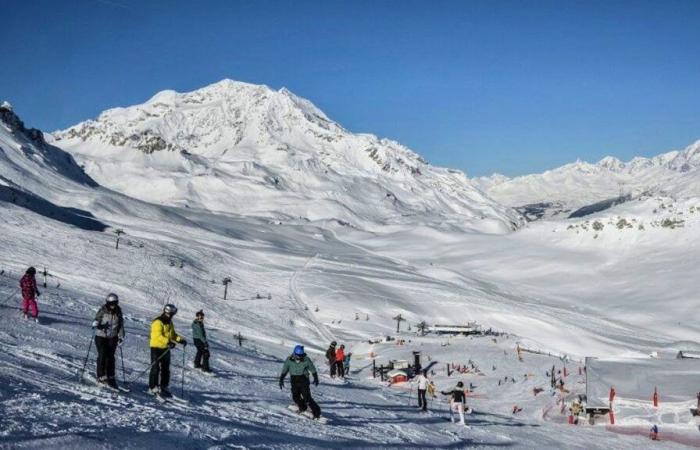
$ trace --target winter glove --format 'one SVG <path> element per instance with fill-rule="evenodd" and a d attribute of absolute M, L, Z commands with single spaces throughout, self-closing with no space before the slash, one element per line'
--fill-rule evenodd
<path fill-rule="evenodd" d="M 187 341 L 185 339 L 181 339 L 181 342 L 180 342 L 183 347 L 186 347 L 187 345 Z"/>
<path fill-rule="evenodd" d="M 169 342 L 168 345 L 169 349 L 172 349 L 176 347 L 176 343 L 172 342 Z"/>
<path fill-rule="evenodd" d="M 313 382 L 314 386 L 318 386 L 319 385 L 319 381 L 317 373 L 313 374 Z"/>

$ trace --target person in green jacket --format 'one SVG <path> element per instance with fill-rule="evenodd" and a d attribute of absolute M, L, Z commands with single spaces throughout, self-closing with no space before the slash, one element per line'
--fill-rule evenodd
<path fill-rule="evenodd" d="M 321 415 L 321 409 L 311 396 L 310 387 L 309 374 L 313 376 L 313 384 L 318 387 L 318 374 L 313 362 L 306 356 L 303 345 L 297 345 L 294 349 L 293 354 L 286 359 L 283 366 L 279 381 L 280 390 L 284 388 L 284 380 L 287 374 L 290 373 L 292 397 L 298 408 L 298 413 L 303 413 L 309 408 L 314 419 L 319 419 Z"/>
<path fill-rule="evenodd" d="M 211 372 L 209 362 L 210 354 L 204 326 L 204 312 L 201 310 L 196 313 L 195 319 L 192 324 L 192 334 L 195 346 L 196 346 L 197 350 L 194 361 L 194 367 L 200 369 L 204 372 Z"/>

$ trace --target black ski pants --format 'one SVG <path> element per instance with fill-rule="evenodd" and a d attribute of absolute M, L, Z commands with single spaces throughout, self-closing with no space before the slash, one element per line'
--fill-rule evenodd
<path fill-rule="evenodd" d="M 163 349 L 151 347 L 151 362 L 152 366 L 150 371 L 149 380 L 149 388 L 154 389 L 157 385 L 162 388 L 166 388 L 169 386 L 170 376 L 170 365 L 171 353 L 169 348 Z"/>
<path fill-rule="evenodd" d="M 336 366 L 334 358 L 333 360 L 329 360 L 330 374 L 331 378 L 334 378 L 336 374 Z"/>
<path fill-rule="evenodd" d="M 109 378 L 115 378 L 115 354 L 118 343 L 118 337 L 110 338 L 95 336 L 95 344 L 97 352 L 97 363 L 96 374 L 98 379 L 105 376 Z"/>
<path fill-rule="evenodd" d="M 419 389 L 417 390 L 418 394 L 418 407 L 421 408 L 425 411 L 427 410 L 426 390 Z"/>
<path fill-rule="evenodd" d="M 345 377 L 345 372 L 343 364 L 343 361 L 336 361 L 335 364 L 335 370 L 338 377 L 343 378 Z"/>
<path fill-rule="evenodd" d="M 306 411 L 308 406 L 314 417 L 320 417 L 321 411 L 319 406 L 312 398 L 310 390 L 310 382 L 308 377 L 304 375 L 297 376 L 291 376 L 291 388 L 293 400 L 298 407 L 300 412 Z"/>
<path fill-rule="evenodd" d="M 205 371 L 210 371 L 209 363 L 209 359 L 210 355 L 207 343 L 199 339 L 194 339 L 194 343 L 197 350 L 194 361 L 194 368 L 201 368 Z"/>

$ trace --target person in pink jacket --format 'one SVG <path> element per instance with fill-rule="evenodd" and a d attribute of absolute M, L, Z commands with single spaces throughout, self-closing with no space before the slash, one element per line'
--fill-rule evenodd
<path fill-rule="evenodd" d="M 25 275 L 20 279 L 20 285 L 22 296 L 22 311 L 25 319 L 28 319 L 30 310 L 33 319 L 38 323 L 38 308 L 36 300 L 36 297 L 40 295 L 35 278 L 36 270 L 34 267 L 29 267 L 26 271 Z"/>

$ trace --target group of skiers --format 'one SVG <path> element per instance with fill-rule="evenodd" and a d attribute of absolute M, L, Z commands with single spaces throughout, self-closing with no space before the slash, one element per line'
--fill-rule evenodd
<path fill-rule="evenodd" d="M 350 362 L 352 355 L 350 352 L 346 353 L 344 344 L 342 344 L 337 348 L 337 341 L 332 341 L 325 354 L 330 372 L 330 377 L 333 378 L 337 377 L 342 378 L 349 374 Z"/>
<path fill-rule="evenodd" d="M 117 293 L 111 293 L 106 296 L 105 303 L 98 310 L 93 321 L 94 341 L 97 352 L 96 377 L 98 383 L 114 389 L 119 389 L 115 376 L 116 364 L 115 351 L 120 348 L 125 338 L 124 320 Z M 173 397 L 169 390 L 171 350 L 179 344 L 184 347 L 188 344 L 185 338 L 176 333 L 173 320 L 178 310 L 174 304 L 166 304 L 160 315 L 151 322 L 149 345 L 150 353 L 149 393 L 165 398 Z M 314 419 L 321 418 L 321 409 L 311 396 L 310 385 L 312 376 L 315 387 L 319 384 L 318 373 L 312 361 L 306 354 L 303 345 L 296 345 L 291 355 L 285 360 L 279 379 L 279 387 L 283 389 L 286 376 L 290 375 L 292 397 L 299 413 L 308 414 Z M 201 310 L 196 313 L 192 326 L 192 337 L 197 350 L 193 365 L 204 372 L 211 372 L 209 363 L 210 355 L 204 322 L 204 312 Z M 35 278 L 36 272 L 35 267 L 29 267 L 20 281 L 22 296 L 21 310 L 25 319 L 32 318 L 38 322 L 38 308 L 36 298 L 40 295 Z M 345 346 L 333 340 L 325 354 L 328 364 L 331 378 L 348 376 L 352 353 L 345 351 Z M 442 393 L 450 396 L 451 415 L 456 412 L 460 414 L 460 423 L 464 425 L 465 395 L 463 383 L 459 381 L 453 390 Z M 422 410 L 427 411 L 426 391 L 434 395 L 434 385 L 427 377 L 427 371 L 422 371 L 414 380 L 418 385 L 418 405 Z"/>
<path fill-rule="evenodd" d="M 114 388 L 118 388 L 115 375 L 115 356 L 116 350 L 122 343 L 125 337 L 125 331 L 123 314 L 119 304 L 119 297 L 111 292 L 106 298 L 104 305 L 98 310 L 92 325 L 95 332 L 94 340 L 97 351 L 96 377 L 98 383 Z M 153 320 L 151 324 L 149 342 L 151 363 L 149 377 L 149 393 L 166 398 L 173 397 L 169 390 L 171 351 L 178 344 L 186 347 L 187 341 L 181 335 L 177 334 L 172 320 L 178 310 L 174 304 L 167 304 L 160 315 Z M 192 326 L 193 339 L 197 350 L 194 361 L 194 367 L 205 372 L 210 372 L 208 343 L 204 326 L 204 314 L 201 310 L 196 313 Z"/>

